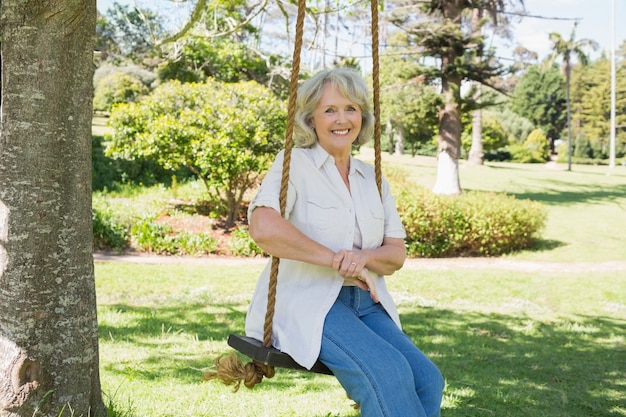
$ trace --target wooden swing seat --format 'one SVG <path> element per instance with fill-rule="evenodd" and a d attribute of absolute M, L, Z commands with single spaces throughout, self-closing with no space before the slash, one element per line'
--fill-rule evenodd
<path fill-rule="evenodd" d="M 273 347 L 265 347 L 262 342 L 256 339 L 250 337 L 234 334 L 230 334 L 228 340 L 228 345 L 239 352 L 256 361 L 279 368 L 284 368 L 310 372 L 328 375 L 333 375 L 332 371 L 326 367 L 327 366 L 318 360 L 310 370 L 300 365 L 289 355 Z"/>

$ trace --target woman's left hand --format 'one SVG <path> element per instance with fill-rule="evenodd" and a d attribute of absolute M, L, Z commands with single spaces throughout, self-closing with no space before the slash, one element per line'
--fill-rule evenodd
<path fill-rule="evenodd" d="M 366 268 L 363 268 L 359 276 L 359 280 L 362 282 L 365 282 L 370 293 L 370 296 L 375 303 L 378 303 L 379 301 L 378 293 L 374 279 Z"/>

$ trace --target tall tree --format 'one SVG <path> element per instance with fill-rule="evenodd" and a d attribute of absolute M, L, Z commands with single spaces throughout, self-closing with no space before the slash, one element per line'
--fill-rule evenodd
<path fill-rule="evenodd" d="M 487 23 L 490 23 L 494 33 L 503 33 L 507 39 L 511 37 L 507 28 L 507 18 L 498 12 L 504 10 L 505 5 L 503 1 L 481 1 L 475 2 L 472 10 L 471 25 L 472 36 L 479 38 L 482 34 Z M 474 99 L 475 103 L 475 108 L 472 112 L 472 141 L 468 156 L 468 162 L 478 165 L 482 165 L 484 161 L 483 142 L 482 134 L 483 108 L 489 106 L 491 101 L 483 99 L 483 87 L 481 82 L 473 80 L 473 85 L 475 93 Z M 483 59 L 484 46 L 480 43 L 476 49 L 476 57 L 479 62 Z M 523 1 L 519 0 L 519 4 L 523 7 Z M 510 2 L 513 7 L 516 2 Z"/>
<path fill-rule="evenodd" d="M 432 86 L 424 83 L 423 69 L 409 56 L 392 55 L 381 57 L 381 108 L 383 121 L 386 125 L 385 132 L 389 140 L 389 153 L 403 154 L 405 149 L 410 149 L 413 155 L 426 144 L 431 144 L 438 124 L 437 113 L 437 108 L 440 103 L 440 96 Z"/>
<path fill-rule="evenodd" d="M 126 59 L 139 63 L 156 55 L 158 51 L 156 47 L 159 40 L 165 36 L 165 30 L 158 14 L 151 10 L 114 2 L 112 7 L 106 11 L 106 17 L 100 16 L 97 22 L 96 31 L 97 38 L 96 47 L 102 58 L 117 61 L 122 61 Z"/>
<path fill-rule="evenodd" d="M 603 56 L 586 66 L 575 66 L 572 71 L 571 85 L 572 135 L 574 143 L 573 155 L 577 154 L 578 137 L 584 136 L 589 142 L 593 158 L 608 158 L 610 151 L 610 107 L 611 85 L 610 62 L 607 57 Z M 616 70 L 616 126 L 625 126 L 626 118 L 626 66 L 618 63 Z M 624 139 L 626 132 L 623 128 L 618 128 L 616 148 L 618 155 L 623 147 Z"/>
<path fill-rule="evenodd" d="M 2 48 L 2 103 L 0 127 L 0 417 L 18 417 L 74 415 L 79 416 L 104 416 L 106 411 L 102 401 L 99 373 L 98 336 L 92 250 L 91 198 L 91 133 L 93 53 L 96 13 L 96 0 L 37 1 L 5 0 L 0 3 Z"/>
<path fill-rule="evenodd" d="M 482 108 L 479 107 L 473 110 L 472 115 L 472 140 L 468 155 L 468 161 L 476 165 L 482 165 L 484 160 L 483 144 L 482 137 Z M 480 8 L 476 7 L 472 11 L 472 18 L 471 22 L 472 28 L 472 34 L 475 36 L 479 36 L 482 30 L 482 24 L 484 11 Z M 482 91 L 482 87 L 480 83 L 474 81 L 475 95 L 475 100 L 479 102 Z M 477 60 L 482 56 L 482 45 L 477 50 Z"/>
<path fill-rule="evenodd" d="M 510 102 L 512 110 L 517 114 L 531 121 L 535 127 L 540 128 L 551 142 L 551 149 L 555 139 L 559 138 L 566 122 L 564 113 L 566 102 L 563 87 L 563 78 L 556 65 L 546 67 L 535 65 L 530 67 L 517 83 L 516 87 Z"/>
<path fill-rule="evenodd" d="M 572 65 L 572 59 L 576 56 L 580 65 L 586 65 L 588 62 L 588 57 L 585 50 L 589 48 L 595 50 L 599 47 L 596 42 L 590 39 L 576 39 L 575 34 L 577 23 L 575 23 L 569 38 L 565 39 L 559 33 L 555 32 L 550 33 L 549 36 L 553 50 L 552 59 L 558 57 L 562 57 L 564 71 L 566 79 L 567 127 L 568 125 L 568 170 L 571 170 L 572 140 L 570 93 L 570 81 Z"/>
<path fill-rule="evenodd" d="M 467 23 L 466 15 L 479 3 L 482 10 L 492 9 L 502 13 L 506 4 L 503 0 L 486 0 L 479 2 L 468 0 L 440 0 L 418 1 L 413 0 L 411 4 L 419 9 L 422 13 L 407 13 L 408 7 L 397 7 L 397 13 L 392 14 L 391 20 L 399 29 L 407 32 L 415 46 L 415 52 L 423 56 L 435 58 L 439 66 L 430 69 L 429 75 L 439 79 L 444 103 L 439 108 L 438 161 L 437 181 L 433 189 L 437 194 L 459 194 L 461 191 L 458 168 L 458 161 L 460 157 L 462 125 L 461 116 L 462 108 L 468 101 L 461 96 L 461 82 L 466 81 L 477 81 L 484 85 L 492 86 L 491 80 L 505 71 L 504 67 L 496 61 L 492 51 L 483 49 L 484 54 L 479 58 L 476 51 L 484 45 L 484 37 L 472 32 L 471 25 Z"/>

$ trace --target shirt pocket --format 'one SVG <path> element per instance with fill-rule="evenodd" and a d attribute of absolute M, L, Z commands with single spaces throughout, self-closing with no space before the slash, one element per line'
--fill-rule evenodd
<path fill-rule="evenodd" d="M 336 230 L 339 228 L 345 228 L 345 222 L 342 208 L 335 203 L 318 199 L 309 198 L 307 201 L 307 222 L 310 229 L 324 231 L 331 229 Z"/>
<path fill-rule="evenodd" d="M 373 204 L 363 211 L 363 217 L 359 219 L 359 222 L 361 230 L 363 248 L 377 247 L 381 244 L 384 236 L 385 219 L 384 210 L 381 204 Z"/>

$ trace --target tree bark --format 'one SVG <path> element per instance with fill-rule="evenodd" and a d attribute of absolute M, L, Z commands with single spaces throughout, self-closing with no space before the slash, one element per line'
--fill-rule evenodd
<path fill-rule="evenodd" d="M 468 157 L 468 162 L 475 165 L 484 165 L 484 156 L 482 132 L 482 109 L 475 109 L 472 113 L 472 141 Z M 477 87 L 478 91 L 482 90 L 479 84 Z M 481 93 L 477 93 L 478 96 Z"/>
<path fill-rule="evenodd" d="M 445 90 L 450 88 L 444 86 L 444 96 L 446 100 L 446 104 L 440 111 L 439 119 L 440 119 L 438 142 L 438 160 L 437 179 L 432 191 L 436 194 L 453 195 L 461 193 L 460 182 L 458 168 L 458 161 L 460 153 L 461 120 L 458 105 L 449 97 L 451 93 Z"/>
<path fill-rule="evenodd" d="M 433 189 L 433 193 L 453 195 L 461 193 L 460 181 L 458 171 L 458 162 L 460 155 L 462 125 L 459 104 L 461 77 L 457 75 L 444 75 L 449 73 L 448 68 L 454 64 L 458 55 L 453 48 L 449 48 L 448 52 L 442 55 L 441 60 L 442 86 L 442 93 L 444 100 L 444 104 L 439 110 L 438 161 L 437 179 Z M 453 24 L 461 25 L 461 11 L 456 2 L 442 2 L 442 11 L 444 19 L 449 19 Z"/>
<path fill-rule="evenodd" d="M 69 414 L 80 416 L 104 416 L 106 412 L 102 399 L 99 373 L 98 334 L 92 250 L 91 195 L 91 137 L 93 50 L 96 14 L 96 0 L 56 0 L 43 1 L 5 0 L 0 3 L 2 47 L 2 109 L 0 127 L 0 417 L 55 416 Z"/>
<path fill-rule="evenodd" d="M 398 123 L 397 134 L 395 142 L 395 154 L 400 155 L 404 155 L 405 151 L 405 144 L 404 146 L 405 141 L 404 139 L 405 135 L 404 128 L 402 124 Z"/>
<path fill-rule="evenodd" d="M 483 165 L 484 159 L 482 132 L 482 110 L 478 108 L 472 111 L 472 140 L 467 162 L 477 165 Z M 474 8 L 472 11 L 472 28 L 473 36 L 477 36 L 480 35 L 481 28 L 480 23 L 483 14 L 483 10 L 479 8 Z M 476 92 L 474 97 L 477 103 L 481 101 L 482 85 L 477 82 L 472 82 L 476 88 Z M 479 47 L 477 53 L 476 59 L 479 60 L 482 58 L 482 48 Z"/>

